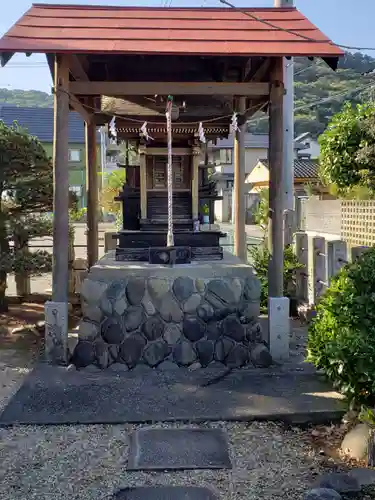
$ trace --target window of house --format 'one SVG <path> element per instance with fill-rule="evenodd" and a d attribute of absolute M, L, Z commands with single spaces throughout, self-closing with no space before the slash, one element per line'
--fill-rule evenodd
<path fill-rule="evenodd" d="M 232 162 L 232 150 L 230 149 L 221 149 L 220 152 L 220 162 L 223 164 L 231 164 Z"/>
<path fill-rule="evenodd" d="M 82 186 L 76 185 L 71 185 L 73 186 L 69 186 L 69 191 L 73 192 L 74 193 L 79 197 L 82 195 Z"/>
<path fill-rule="evenodd" d="M 69 162 L 80 162 L 81 156 L 81 150 L 69 149 Z"/>
<path fill-rule="evenodd" d="M 226 187 L 231 189 L 231 187 L 232 189 L 234 184 L 233 181 L 231 181 L 227 180 L 226 183 Z"/>

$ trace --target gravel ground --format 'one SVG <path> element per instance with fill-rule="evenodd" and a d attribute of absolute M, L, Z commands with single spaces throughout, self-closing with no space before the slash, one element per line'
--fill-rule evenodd
<path fill-rule="evenodd" d="M 129 434 L 137 426 L 68 426 L 46 427 L 18 427 L 0 430 L 0 498 L 16 500 L 51 500 L 96 500 L 109 498 L 119 488 L 140 485 L 197 485 L 213 487 L 218 490 L 220 499 L 273 500 L 299 500 L 323 466 L 322 457 L 315 453 L 299 428 L 283 429 L 280 425 L 267 423 L 235 423 L 201 424 L 206 427 L 221 427 L 228 433 L 233 464 L 233 471 L 190 471 L 163 473 L 126 472 L 128 441 Z"/>
<path fill-rule="evenodd" d="M 200 427 L 219 427 L 225 429 L 228 435 L 233 466 L 232 471 L 189 471 L 164 473 L 156 472 L 143 473 L 126 471 L 129 434 L 138 427 L 133 425 L 55 426 L 46 427 L 36 426 L 23 426 L 0 429 L 0 500 L 106 500 L 120 488 L 139 485 L 198 485 L 212 487 L 218 491 L 220 500 L 300 500 L 306 490 L 325 466 L 327 459 L 312 449 L 310 433 L 297 428 L 286 428 L 273 423 L 203 423 Z M 0 409 L 4 406 L 20 385 L 32 364 L 33 355 L 26 351 L 9 350 L 0 350 Z M 305 342 L 305 330 L 301 329 L 292 336 L 292 344 L 297 344 L 297 360 L 302 353 Z M 180 424 L 158 424 L 164 427 L 176 427 Z"/>

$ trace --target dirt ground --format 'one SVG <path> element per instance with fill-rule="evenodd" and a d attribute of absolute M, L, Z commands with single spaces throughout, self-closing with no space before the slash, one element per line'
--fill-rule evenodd
<path fill-rule="evenodd" d="M 7 313 L 0 314 L 0 410 L 4 408 L 8 401 L 21 385 L 24 378 L 30 371 L 33 365 L 43 351 L 44 347 L 44 304 L 26 303 L 21 304 L 10 305 Z M 74 328 L 78 321 L 75 309 L 69 316 L 69 327 Z"/>

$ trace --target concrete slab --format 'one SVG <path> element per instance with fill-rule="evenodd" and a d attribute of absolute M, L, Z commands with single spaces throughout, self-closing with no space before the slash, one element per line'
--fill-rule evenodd
<path fill-rule="evenodd" d="M 245 369 L 234 371 L 226 376 L 213 369 L 191 371 L 187 369 L 133 371 L 113 373 L 109 371 L 83 372 L 41 364 L 34 369 L 0 416 L 0 425 L 29 424 L 41 425 L 58 424 L 80 424 L 145 423 L 163 421 L 185 421 L 194 422 L 226 420 L 230 421 L 279 420 L 288 423 L 323 423 L 341 419 L 346 410 L 341 399 L 322 378 L 311 372 L 292 372 L 286 373 L 268 370 Z"/>
<path fill-rule="evenodd" d="M 175 278 L 177 276 L 187 276 L 193 278 L 207 278 L 227 276 L 237 277 L 242 275 L 238 273 L 244 272 L 245 277 L 251 271 L 252 267 L 243 262 L 237 257 L 230 253 L 225 251 L 222 260 L 214 261 L 194 261 L 189 264 L 181 264 L 173 266 L 169 266 L 157 264 L 150 264 L 146 262 L 127 262 L 115 261 L 115 251 L 109 251 L 91 268 L 89 276 L 91 280 L 104 280 L 107 282 L 111 280 L 116 281 L 132 275 L 138 277 L 161 277 L 165 279 Z"/>
<path fill-rule="evenodd" d="M 201 487 L 165 486 L 157 486 L 155 487 L 143 487 L 129 488 L 119 491 L 113 498 L 113 500 L 216 500 L 219 498 L 210 489 Z"/>
<path fill-rule="evenodd" d="M 143 428 L 136 431 L 132 434 L 129 455 L 128 470 L 176 470 L 199 469 L 226 469 L 231 468 L 227 438 L 224 432 L 219 429 L 196 429 L 188 428 L 173 429 Z"/>

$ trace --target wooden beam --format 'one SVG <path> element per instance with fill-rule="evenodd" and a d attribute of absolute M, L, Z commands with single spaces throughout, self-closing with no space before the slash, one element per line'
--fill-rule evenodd
<path fill-rule="evenodd" d="M 284 93 L 283 74 L 283 57 L 273 59 L 272 70 L 271 91 L 269 113 L 269 245 L 270 257 L 268 275 L 269 288 L 268 286 L 269 297 L 283 297 L 284 238 L 284 205 L 283 178 L 284 174 L 283 165 L 283 97 Z"/>
<path fill-rule="evenodd" d="M 146 150 L 146 155 L 163 156 L 167 155 L 168 153 L 168 148 L 166 147 L 148 147 Z M 176 155 L 182 156 L 187 155 L 191 155 L 191 148 L 177 147 L 173 149 L 173 154 Z"/>
<path fill-rule="evenodd" d="M 94 118 L 97 125 L 104 125 L 110 123 L 114 114 L 116 115 L 116 124 L 118 129 L 125 128 L 140 128 L 145 120 L 148 122 L 148 128 L 154 127 L 153 123 L 158 123 L 154 126 L 158 128 L 166 126 L 165 115 L 157 116 L 147 115 L 126 114 L 126 116 L 121 117 L 121 113 L 100 113 L 95 113 Z M 209 122 L 204 126 L 215 128 L 228 126 L 230 120 L 227 116 L 220 120 L 211 121 L 213 118 L 223 116 L 222 112 L 215 115 L 188 115 L 182 114 L 179 119 L 172 122 L 172 130 L 176 128 L 190 128 L 195 126 L 191 123 L 199 124 L 199 122 Z M 132 121 L 132 119 L 141 120 L 142 122 L 140 123 Z M 262 101 L 254 101 L 256 105 Z"/>
<path fill-rule="evenodd" d="M 72 109 L 80 114 L 86 123 L 90 123 L 93 119 L 94 113 L 87 111 L 83 104 L 79 101 L 77 97 L 71 94 L 70 93 L 70 98 L 69 103 Z"/>
<path fill-rule="evenodd" d="M 87 203 L 87 246 L 88 268 L 92 267 L 98 260 L 98 178 L 97 159 L 96 136 L 96 125 L 92 122 L 86 122 L 85 126 L 86 138 L 86 181 Z"/>
<path fill-rule="evenodd" d="M 248 81 L 248 77 L 251 73 L 253 66 L 253 58 L 250 57 L 246 62 L 243 74 L 243 81 Z"/>
<path fill-rule="evenodd" d="M 246 234 L 245 227 L 245 198 L 244 193 L 245 171 L 245 144 L 246 122 L 244 122 L 239 128 L 235 135 L 234 154 L 234 254 L 244 262 L 247 262 Z M 241 96 L 238 100 L 237 112 L 242 115 L 246 109 L 246 98 Z"/>
<path fill-rule="evenodd" d="M 87 73 L 78 56 L 76 55 L 68 55 L 69 58 L 70 72 L 76 81 L 80 81 L 85 82 L 89 81 L 89 79 Z"/>
<path fill-rule="evenodd" d="M 262 80 L 267 74 L 270 70 L 270 66 L 271 60 L 270 58 L 266 58 L 259 66 L 254 73 L 249 75 L 249 76 L 253 82 L 258 82 Z"/>
<path fill-rule="evenodd" d="M 232 95 L 251 96 L 269 96 L 269 84 L 258 82 L 254 83 L 218 82 L 104 82 L 88 82 L 78 81 L 76 82 L 71 82 L 71 93 L 78 95 L 96 95 L 123 96 L 132 95 L 136 96 L 143 95 L 166 95 L 170 94 L 175 96 L 182 95 L 207 95 L 211 96 L 220 95 L 228 96 Z"/>
<path fill-rule="evenodd" d="M 1 52 L 0 55 L 0 63 L 1 67 L 4 67 L 10 60 L 14 55 L 16 53 L 12 52 Z"/>

